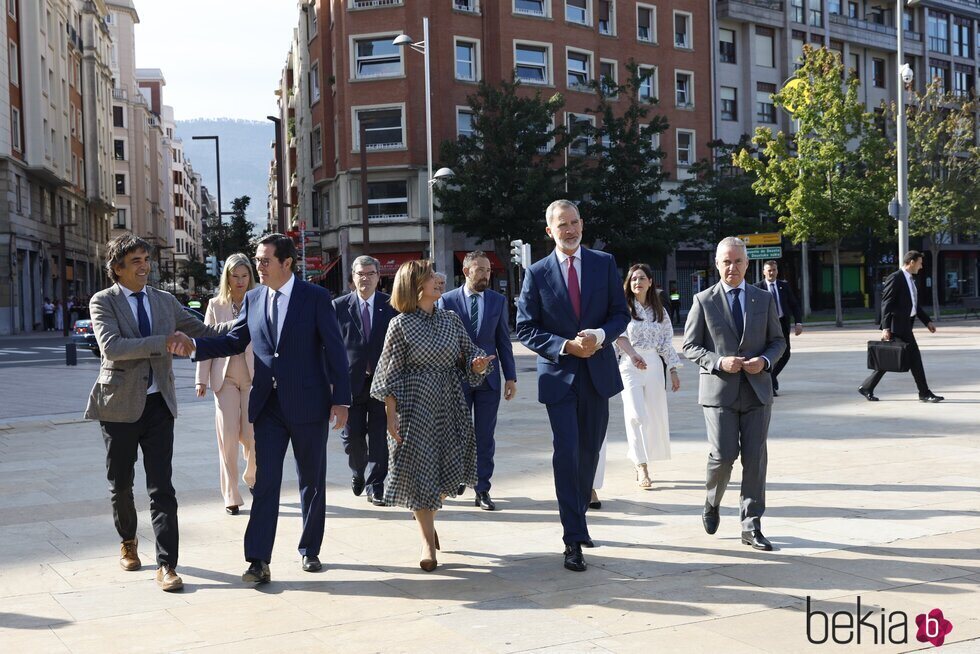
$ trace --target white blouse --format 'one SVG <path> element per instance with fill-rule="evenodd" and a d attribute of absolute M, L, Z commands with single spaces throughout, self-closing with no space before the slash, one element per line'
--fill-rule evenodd
<path fill-rule="evenodd" d="M 643 320 L 631 319 L 623 336 L 627 338 L 634 350 L 655 350 L 666 363 L 668 368 L 678 368 L 682 367 L 679 357 L 672 344 L 673 330 L 668 311 L 664 309 L 663 320 L 658 323 L 655 319 L 655 314 L 652 307 L 645 307 L 636 303 L 637 313 Z M 624 355 L 623 351 L 616 345 L 616 355 Z"/>

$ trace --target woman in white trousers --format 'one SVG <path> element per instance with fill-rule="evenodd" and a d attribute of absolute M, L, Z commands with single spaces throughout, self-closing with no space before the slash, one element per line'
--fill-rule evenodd
<path fill-rule="evenodd" d="M 197 363 L 196 392 L 198 397 L 204 397 L 209 384 L 214 392 L 216 411 L 216 430 L 219 453 L 219 475 L 221 491 L 228 515 L 237 515 L 243 503 L 238 486 L 239 444 L 244 451 L 245 467 L 243 479 L 250 490 L 255 484 L 254 428 L 248 419 L 248 398 L 254 373 L 254 361 L 251 344 L 243 354 L 205 361 Z M 226 260 L 221 276 L 218 295 L 209 302 L 204 323 L 213 325 L 237 319 L 243 305 L 245 293 L 255 286 L 252 268 L 245 254 L 233 254 Z"/>
<path fill-rule="evenodd" d="M 669 315 L 653 285 L 652 270 L 645 264 L 635 264 L 628 271 L 624 285 L 624 289 L 632 319 L 625 333 L 615 341 L 624 388 L 622 393 L 627 440 L 627 456 L 635 466 L 638 485 L 643 489 L 652 490 L 652 482 L 649 475 L 649 462 L 670 459 L 669 427 L 666 388 L 666 371 L 669 370 L 671 390 L 675 392 L 681 387 L 676 370 L 682 365 L 672 344 L 673 330 Z M 593 488 L 600 489 L 604 480 L 605 444 L 602 449 Z"/>

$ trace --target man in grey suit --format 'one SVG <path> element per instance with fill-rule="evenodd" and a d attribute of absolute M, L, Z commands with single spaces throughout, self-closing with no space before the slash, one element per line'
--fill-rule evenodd
<path fill-rule="evenodd" d="M 102 356 L 99 375 L 90 395 L 84 418 L 100 422 L 107 453 L 106 464 L 115 526 L 122 540 L 120 564 L 125 571 L 137 570 L 141 567 L 136 536 L 137 516 L 133 495 L 134 469 L 139 449 L 142 450 L 152 525 L 156 539 L 157 583 L 165 591 L 179 591 L 184 584 L 175 571 L 178 549 L 177 502 L 171 480 L 174 424 L 177 408 L 171 353 L 177 352 L 181 331 L 194 336 L 217 335 L 231 327 L 231 322 L 216 329 L 208 327 L 185 311 L 173 295 L 147 285 L 152 247 L 141 238 L 127 232 L 109 242 L 106 251 L 106 272 L 115 284 L 92 297 L 90 311 L 94 331 Z"/>
<path fill-rule="evenodd" d="M 768 551 L 773 547 L 761 531 L 761 518 L 765 509 L 765 486 L 767 466 L 767 437 L 773 394 L 771 376 L 772 364 L 779 360 L 786 346 L 772 294 L 744 282 L 748 259 L 744 243 L 735 237 L 727 237 L 717 245 L 716 264 L 722 281 L 696 295 L 686 321 L 683 348 L 685 356 L 700 366 L 699 402 L 703 407 L 710 450 L 707 468 L 707 497 L 702 516 L 703 525 L 708 534 L 715 534 L 719 524 L 719 508 L 736 458 L 740 456 L 743 470 L 740 499 L 741 541 L 756 549 Z"/>

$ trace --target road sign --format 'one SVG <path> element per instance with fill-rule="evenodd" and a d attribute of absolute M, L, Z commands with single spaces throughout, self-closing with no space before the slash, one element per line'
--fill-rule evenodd
<path fill-rule="evenodd" d="M 739 235 L 738 238 L 744 241 L 747 247 L 767 246 L 780 245 L 781 243 L 781 233 L 775 232 L 777 233 L 767 233 L 747 234 Z"/>
<path fill-rule="evenodd" d="M 778 246 L 774 247 L 750 247 L 746 248 L 749 260 L 778 259 L 782 257 L 782 248 Z"/>

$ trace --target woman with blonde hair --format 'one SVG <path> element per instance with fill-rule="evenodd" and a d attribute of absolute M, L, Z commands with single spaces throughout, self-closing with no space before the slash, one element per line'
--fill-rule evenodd
<path fill-rule="evenodd" d="M 228 515 L 237 515 L 243 503 L 238 486 L 238 471 L 239 443 L 244 451 L 245 467 L 243 478 L 250 491 L 254 485 L 256 468 L 253 426 L 248 419 L 248 399 L 254 373 L 254 360 L 251 344 L 243 354 L 197 362 L 196 381 L 196 395 L 203 398 L 209 384 L 214 394 L 216 410 L 216 429 L 219 452 L 219 474 L 221 491 Z M 213 325 L 237 319 L 242 308 L 246 292 L 255 286 L 254 274 L 248 257 L 240 252 L 227 257 L 221 276 L 218 294 L 208 303 L 204 324 Z"/>
<path fill-rule="evenodd" d="M 436 569 L 439 541 L 433 522 L 445 496 L 455 496 L 461 483 L 473 487 L 477 481 L 475 431 L 463 396 L 462 381 L 464 375 L 471 386 L 479 386 L 489 371 L 494 356 L 487 356 L 473 344 L 459 316 L 454 312 L 435 307 L 440 295 L 432 265 L 427 261 L 408 261 L 401 265 L 394 280 L 391 304 L 400 314 L 391 320 L 371 390 L 372 397 L 385 402 L 389 437 L 389 470 L 384 499 L 387 505 L 402 506 L 412 510 L 422 535 L 421 568 L 428 572 Z"/>

